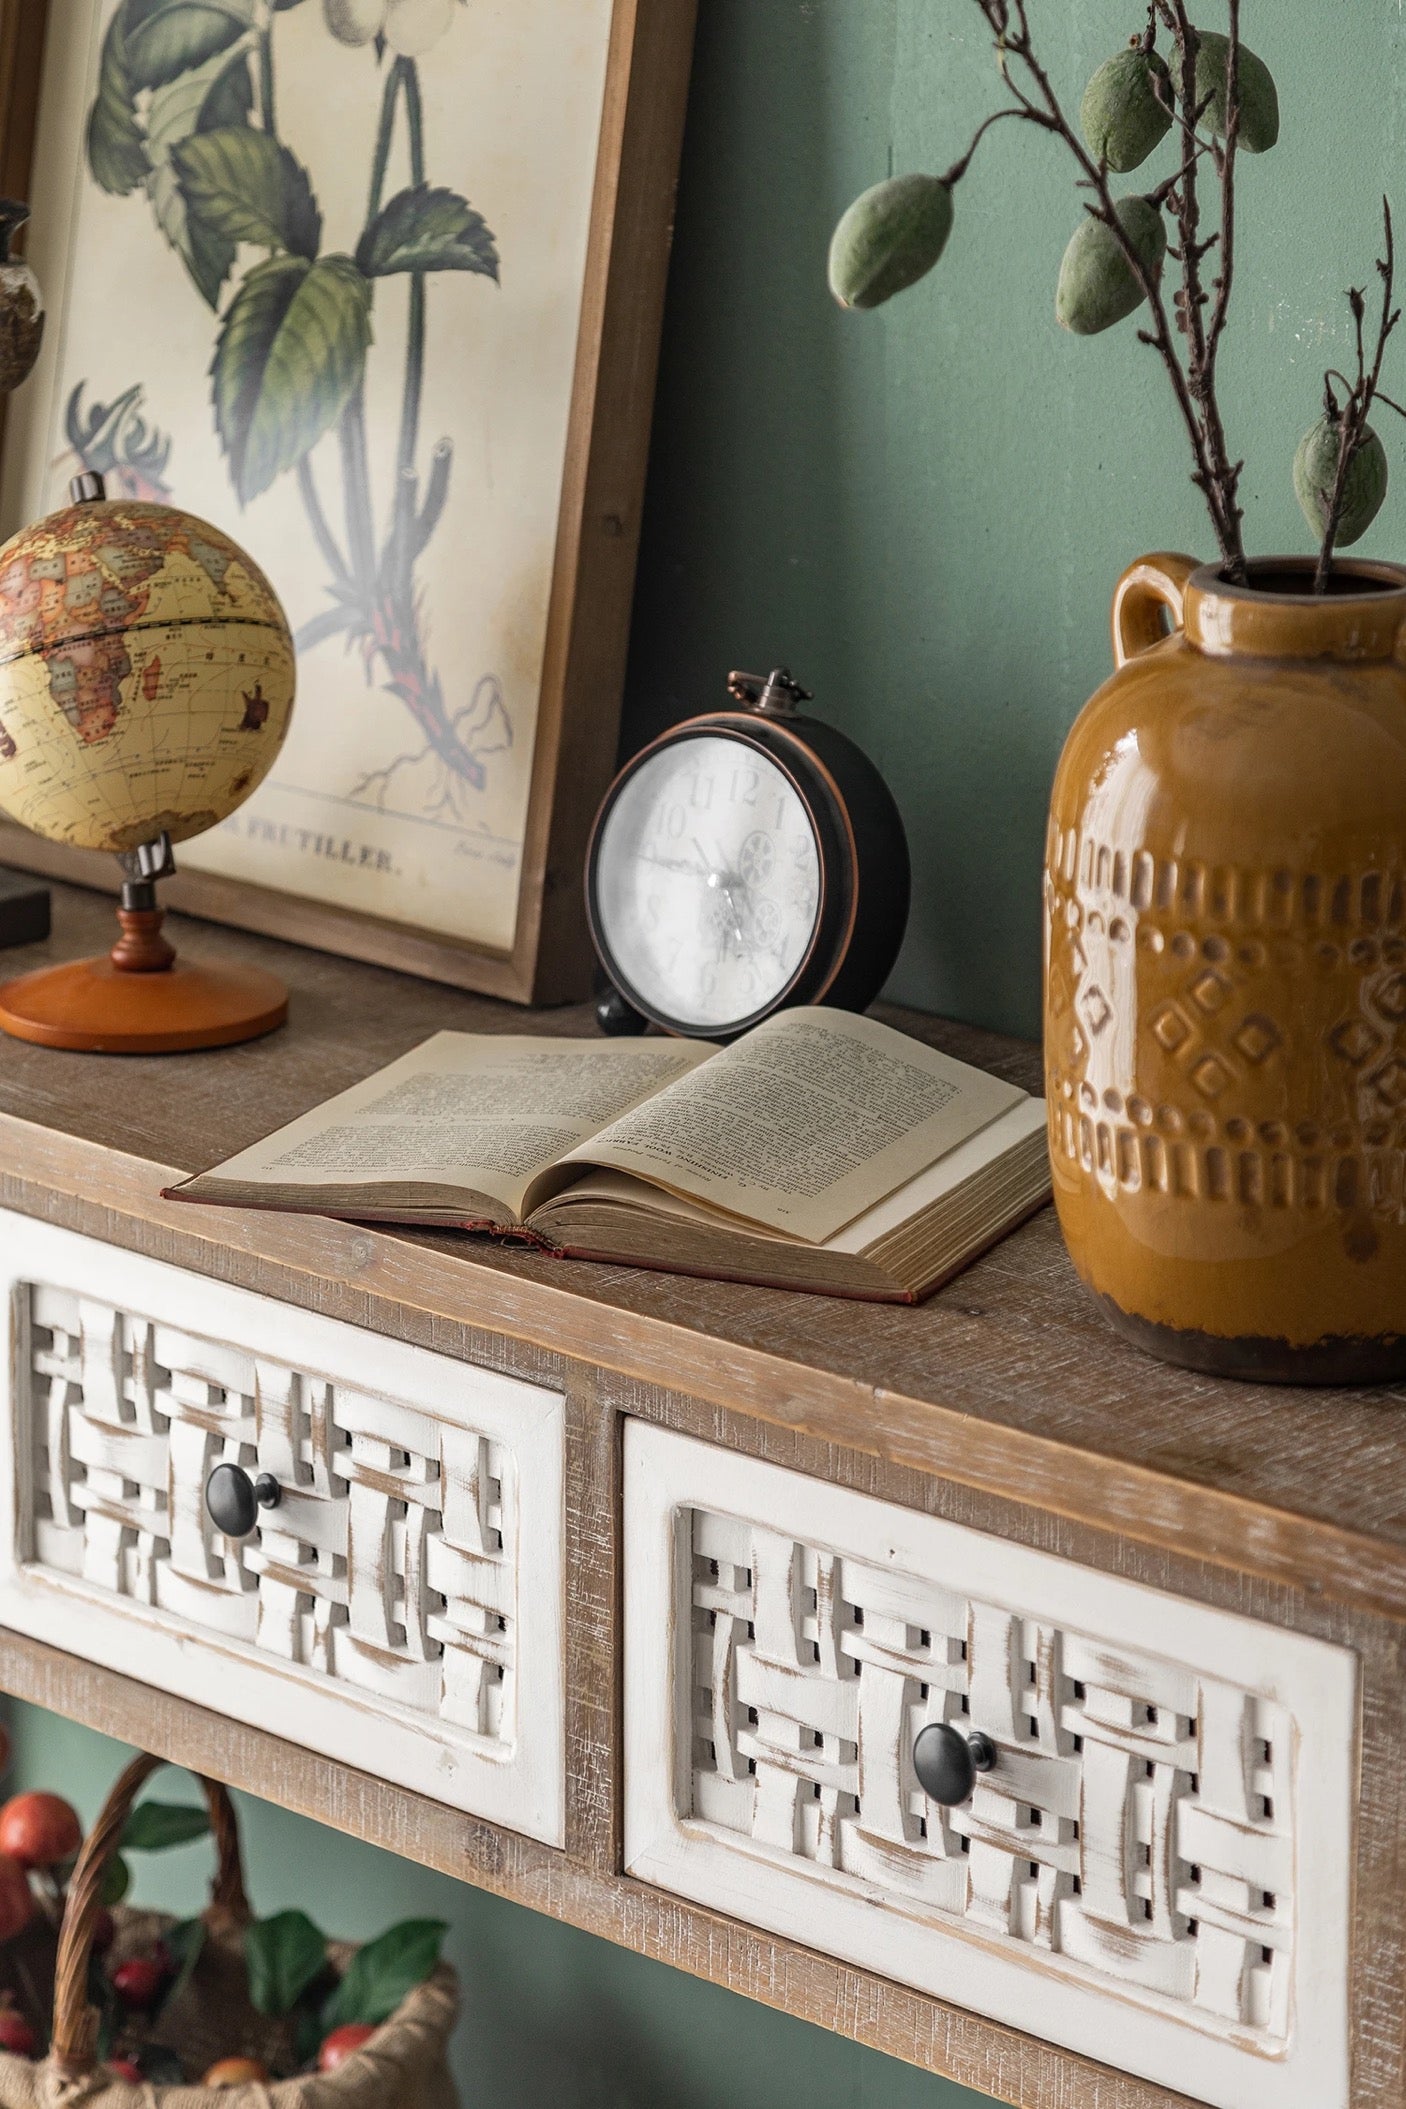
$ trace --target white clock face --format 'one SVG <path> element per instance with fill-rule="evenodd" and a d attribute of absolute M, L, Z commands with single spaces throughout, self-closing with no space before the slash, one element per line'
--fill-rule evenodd
<path fill-rule="evenodd" d="M 789 987 L 811 944 L 819 915 L 821 866 L 817 839 L 805 806 L 786 774 L 758 750 L 721 735 L 699 735 L 663 748 L 645 761 L 620 791 L 604 823 L 595 863 L 595 902 L 601 933 L 627 988 L 653 1012 L 683 1027 L 703 1032 L 735 1025 L 774 1002 Z"/>

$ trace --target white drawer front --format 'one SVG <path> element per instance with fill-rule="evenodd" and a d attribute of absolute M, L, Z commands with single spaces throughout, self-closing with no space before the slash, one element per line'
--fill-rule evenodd
<path fill-rule="evenodd" d="M 562 1589 L 562 1397 L 12 1215 L 0 1215 L 0 1254 L 10 1313 L 9 1408 L 0 1505 L 0 1622 L 454 1806 L 560 1844 L 564 1831 Z M 277 1478 L 284 1494 L 244 1542 L 225 1539 L 207 1517 L 203 1491 L 213 1468 L 226 1461 Z"/>
<path fill-rule="evenodd" d="M 1224 2109 L 1346 2109 L 1353 1805 L 1358 1737 L 1357 1663 L 1351 1652 L 1210 1609 L 634 1422 L 626 1430 L 626 1867 L 644 1880 Z M 942 1811 L 918 1787 L 910 1755 L 920 1729 L 939 1720 L 987 1733 L 998 1755 L 965 1807 Z"/>

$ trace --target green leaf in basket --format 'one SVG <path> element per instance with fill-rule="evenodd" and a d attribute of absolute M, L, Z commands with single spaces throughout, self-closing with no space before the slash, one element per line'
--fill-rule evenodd
<path fill-rule="evenodd" d="M 205 1808 L 194 1804 L 176 1804 L 149 1800 L 136 1805 L 127 1821 L 120 1842 L 123 1852 L 163 1850 L 182 1845 L 207 1835 L 211 1821 Z"/>
<path fill-rule="evenodd" d="M 410 1920 L 398 1924 L 357 1952 L 322 2014 L 325 2032 L 350 2023 L 382 2024 L 393 2013 L 407 1994 L 429 1976 L 438 1962 L 447 1923 L 435 1920 Z"/>
<path fill-rule="evenodd" d="M 245 1932 L 244 1946 L 251 2002 L 260 2013 L 277 2018 L 288 2014 L 325 1965 L 327 1953 L 327 1938 L 304 1912 L 290 1910 L 250 1925 Z"/>
<path fill-rule="evenodd" d="M 154 2085 L 183 2085 L 186 2075 L 180 2058 L 166 2046 L 148 2042 L 138 2050 L 136 2061 L 144 2077 Z"/>
<path fill-rule="evenodd" d="M 306 1999 L 296 2008 L 294 2028 L 294 2055 L 299 2068 L 311 2064 L 318 2052 L 326 2032 L 315 1997 Z"/>
<path fill-rule="evenodd" d="M 163 2006 L 178 1996 L 187 1986 L 203 1951 L 207 1936 L 207 1929 L 203 1918 L 196 1917 L 176 1924 L 166 1931 L 164 1942 L 175 1966 L 175 1972 L 162 1998 Z"/>
<path fill-rule="evenodd" d="M 131 1870 L 126 1860 L 119 1852 L 111 1857 L 104 1872 L 101 1894 L 101 1903 L 106 1907 L 116 1906 L 127 1894 L 131 1885 Z"/>

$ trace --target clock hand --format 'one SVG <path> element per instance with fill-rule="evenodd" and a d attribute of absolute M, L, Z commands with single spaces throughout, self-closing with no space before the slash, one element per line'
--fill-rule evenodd
<path fill-rule="evenodd" d="M 695 877 L 705 876 L 695 864 L 682 858 L 670 858 L 660 856 L 641 850 L 638 854 L 638 860 L 654 868 Z"/>
<path fill-rule="evenodd" d="M 727 901 L 733 924 L 733 933 L 740 955 L 745 942 L 739 911 L 728 877 L 718 868 L 721 859 L 710 859 L 699 838 L 695 835 L 693 842 L 707 874 L 706 882 L 710 889 L 721 891 Z"/>

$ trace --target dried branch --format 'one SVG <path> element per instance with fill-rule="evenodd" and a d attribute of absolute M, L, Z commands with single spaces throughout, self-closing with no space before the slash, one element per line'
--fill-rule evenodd
<path fill-rule="evenodd" d="M 1208 346 L 1201 319 L 1200 261 L 1221 236 L 1200 243 L 1196 197 L 1196 169 L 1207 148 L 1196 129 L 1205 110 L 1195 107 L 1195 37 L 1183 0 L 1150 0 L 1148 37 L 1159 18 L 1173 32 L 1182 64 L 1183 160 L 1172 191 L 1180 228 L 1183 284 L 1178 305 L 1189 322 L 1190 365 L 1185 369 L 1177 353 L 1159 275 L 1148 271 L 1117 215 L 1105 165 L 1093 159 L 1065 113 L 1048 74 L 1034 50 L 1025 0 L 976 0 L 995 38 L 998 64 L 1015 103 L 1010 114 L 1022 114 L 1062 139 L 1075 159 L 1092 200 L 1085 208 L 1111 232 L 1150 310 L 1153 327 L 1138 334 L 1163 360 L 1190 440 L 1195 465 L 1192 480 L 1205 497 L 1226 567 L 1232 579 L 1244 577 L 1245 563 L 1236 493 L 1241 464 L 1230 462 L 1215 392 L 1214 360 L 1207 365 Z M 1216 297 L 1221 330 L 1229 294 L 1230 267 L 1223 256 Z M 1238 46 L 1238 0 L 1232 0 L 1232 30 Z M 1027 86 L 1013 77 L 1011 61 L 1019 62 Z"/>
<path fill-rule="evenodd" d="M 1326 594 L 1331 579 L 1333 555 L 1342 520 L 1351 467 L 1367 438 L 1370 413 L 1377 399 L 1398 410 L 1400 406 L 1381 394 L 1379 383 L 1388 342 L 1400 319 L 1401 311 L 1393 308 L 1395 264 L 1394 229 L 1389 200 L 1383 197 L 1385 255 L 1376 262 L 1382 289 L 1381 315 L 1371 368 L 1367 366 L 1364 335 L 1366 303 L 1361 289 L 1351 288 L 1348 296 L 1355 327 L 1357 378 L 1340 413 L 1340 444 L 1322 543 L 1313 583 L 1314 594 Z M 1334 377 L 1348 385 L 1342 375 L 1332 368 L 1324 377 L 1328 403 L 1332 404 L 1331 384 Z"/>
<path fill-rule="evenodd" d="M 967 149 L 960 159 L 949 168 L 940 180 L 950 189 L 964 177 L 979 144 L 990 128 L 1004 119 L 1013 118 L 1034 122 L 1034 114 L 1020 107 L 1008 106 L 988 116 L 978 128 Z"/>
<path fill-rule="evenodd" d="M 1180 81 L 1178 116 L 1183 142 L 1182 165 L 1171 199 L 1181 238 L 1176 252 L 1184 280 L 1176 306 L 1188 343 L 1188 388 L 1198 407 L 1223 532 L 1222 543 L 1230 579 L 1240 582 L 1245 575 L 1238 488 L 1240 465 L 1231 461 L 1216 386 L 1217 355 L 1227 319 L 1234 272 L 1234 186 L 1240 115 L 1239 0 L 1229 0 L 1229 41 L 1226 90 L 1226 135 L 1223 147 L 1210 143 L 1220 183 L 1221 206 L 1219 231 L 1202 240 L 1198 172 L 1204 149 L 1198 130 L 1212 97 L 1197 98 L 1199 40 L 1184 0 L 1168 0 L 1167 10 L 1175 39 Z M 1203 312 L 1210 303 L 1202 278 L 1202 261 L 1218 247 L 1221 255 L 1209 328 Z"/>

